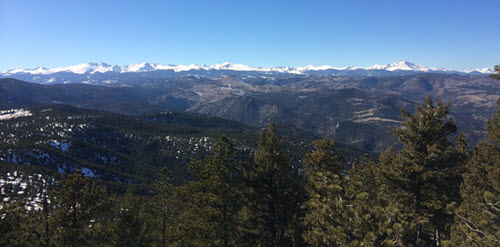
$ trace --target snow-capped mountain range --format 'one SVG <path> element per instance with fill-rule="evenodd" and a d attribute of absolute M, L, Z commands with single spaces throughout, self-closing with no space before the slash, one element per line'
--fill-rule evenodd
<path fill-rule="evenodd" d="M 221 70 L 244 71 L 271 72 L 277 72 L 297 74 L 302 74 L 308 71 L 341 70 L 357 70 L 361 69 L 368 70 L 378 70 L 395 71 L 399 70 L 421 72 L 455 72 L 470 73 L 474 72 L 483 73 L 491 73 L 494 71 L 490 68 L 486 68 L 467 71 L 455 71 L 450 69 L 432 68 L 404 61 L 398 61 L 392 64 L 376 65 L 365 68 L 357 67 L 353 66 L 338 68 L 326 65 L 316 67 L 311 65 L 300 67 L 291 67 L 287 66 L 279 67 L 268 67 L 264 68 L 258 67 L 253 67 L 241 64 L 222 63 L 209 66 L 203 65 L 162 65 L 155 63 L 149 63 L 145 62 L 141 63 L 121 66 L 115 65 L 111 65 L 104 63 L 86 63 L 72 66 L 68 66 L 51 69 L 40 67 L 33 69 L 22 69 L 18 68 L 12 69 L 0 74 L 5 75 L 12 75 L 21 73 L 34 74 L 52 74 L 60 72 L 68 72 L 78 74 L 88 74 L 112 72 L 120 73 L 141 72 L 147 72 L 159 70 L 171 70 L 178 72 L 197 70 Z"/>
<path fill-rule="evenodd" d="M 125 78 L 130 78 L 139 73 L 143 77 L 149 73 L 151 77 L 159 77 L 163 78 L 174 77 L 184 75 L 190 75 L 208 77 L 218 77 L 227 75 L 246 76 L 259 76 L 314 75 L 355 76 L 372 76 L 403 75 L 417 73 L 424 73 L 469 74 L 476 75 L 493 73 L 493 69 L 489 68 L 478 69 L 469 71 L 457 71 L 449 69 L 437 68 L 432 68 L 405 61 L 398 61 L 392 64 L 376 65 L 365 68 L 353 66 L 338 68 L 326 65 L 320 66 L 288 67 L 290 66 L 261 68 L 238 64 L 225 63 L 212 65 L 162 65 L 155 63 L 140 63 L 121 66 L 102 63 L 86 63 L 72 66 L 68 66 L 51 69 L 40 67 L 32 69 L 24 69 L 16 68 L 0 73 L 0 78 L 10 77 L 23 80 L 47 84 L 60 83 L 107 83 Z"/>

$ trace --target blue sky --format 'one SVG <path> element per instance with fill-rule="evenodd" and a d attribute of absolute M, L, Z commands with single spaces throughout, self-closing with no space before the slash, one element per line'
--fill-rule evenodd
<path fill-rule="evenodd" d="M 433 67 L 443 67 L 455 69 L 469 69 L 489 67 L 500 63 L 500 1 L 409 1 L 374 0 L 360 1 L 207 1 L 155 1 L 151 0 L 137 1 L 49 1 L 0 0 L 0 72 L 14 67 L 31 68 L 42 66 L 51 68 L 88 62 L 103 62 L 120 65 L 147 61 L 163 64 L 210 64 L 226 62 L 247 64 L 253 66 L 302 65 L 367 66 L 404 60 Z"/>

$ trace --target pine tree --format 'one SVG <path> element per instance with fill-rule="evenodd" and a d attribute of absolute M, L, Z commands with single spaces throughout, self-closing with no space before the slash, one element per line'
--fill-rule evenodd
<path fill-rule="evenodd" d="M 156 233 L 156 238 L 160 244 L 157 245 L 164 247 L 168 245 L 171 240 L 172 228 L 172 222 L 174 218 L 174 212 L 175 208 L 174 204 L 173 195 L 174 191 L 173 186 L 173 182 L 169 172 L 167 168 L 162 168 L 158 173 L 158 178 L 153 184 L 154 189 L 156 194 L 151 203 L 151 205 L 154 217 L 154 229 Z"/>
<path fill-rule="evenodd" d="M 121 202 L 119 205 L 118 214 L 114 226 L 114 233 L 116 237 L 115 244 L 117 246 L 138 246 L 151 246 L 152 243 L 150 233 L 152 229 L 149 220 L 150 219 L 145 211 L 144 202 L 145 199 L 134 195 L 133 188 L 129 187 L 125 195 L 121 198 Z"/>
<path fill-rule="evenodd" d="M 43 224 L 43 246 L 48 246 L 50 242 L 51 234 L 50 221 L 50 217 L 52 213 L 54 207 L 48 202 L 53 201 L 54 201 L 54 199 L 50 194 L 50 188 L 53 184 L 53 178 L 51 177 L 47 177 L 45 181 L 45 179 L 41 181 L 39 193 L 42 196 L 42 200 L 41 204 L 42 208 L 41 212 L 43 215 L 43 217 L 40 222 L 44 223 Z"/>
<path fill-rule="evenodd" d="M 182 241 L 183 245 L 196 246 L 239 246 L 240 232 L 238 228 L 240 220 L 239 213 L 241 209 L 241 171 L 235 146 L 228 138 L 223 136 L 204 160 L 191 162 L 188 167 L 191 174 L 194 180 L 182 188 L 184 198 L 186 199 L 185 209 L 180 212 L 178 219 L 181 229 L 185 229 L 182 233 L 183 240 Z"/>
<path fill-rule="evenodd" d="M 314 141 L 313 144 L 316 148 L 313 152 L 306 154 L 306 158 L 304 162 L 307 175 L 306 188 L 308 199 L 305 204 L 306 214 L 304 220 L 304 224 L 306 228 L 304 235 L 306 242 L 312 246 L 341 246 L 346 245 L 348 237 L 350 231 L 345 224 L 345 217 L 347 216 L 346 179 L 342 167 L 342 158 L 337 152 L 334 147 L 334 141 L 324 139 Z"/>
<path fill-rule="evenodd" d="M 25 207 L 23 199 L 16 202 L 2 205 L 2 208 L 0 208 L 0 246 L 30 246 L 26 238 L 24 230 L 28 219 L 27 214 L 28 213 Z"/>
<path fill-rule="evenodd" d="M 45 218 L 43 212 L 38 210 L 29 210 L 25 212 L 25 219 L 19 222 L 20 226 L 18 235 L 13 238 L 17 239 L 18 243 L 23 243 L 19 246 L 49 246 L 48 240 L 45 233 L 44 224 Z M 11 246 L 16 246 L 14 245 L 8 245 Z"/>
<path fill-rule="evenodd" d="M 349 172 L 347 193 L 350 206 L 347 217 L 344 218 L 350 232 L 350 238 L 347 246 L 380 246 L 387 235 L 383 232 L 379 232 L 379 228 L 380 220 L 379 215 L 383 215 L 385 207 L 382 207 L 378 195 L 378 188 L 380 187 L 379 168 L 377 163 L 373 161 L 372 157 L 365 155 L 360 162 L 353 165 Z"/>
<path fill-rule="evenodd" d="M 48 181 L 43 180 L 36 184 L 35 180 L 27 179 L 27 185 L 24 190 L 24 199 L 18 199 L 14 202 L 3 203 L 0 207 L 0 246 L 49 246 L 50 229 L 49 226 L 49 218 L 52 207 L 47 203 L 48 197 L 48 188 L 47 184 L 51 184 L 51 179 L 49 176 Z M 21 170 L 16 172 L 24 178 L 28 178 L 31 173 Z M 34 206 L 32 198 L 42 197 L 42 203 Z"/>
<path fill-rule="evenodd" d="M 494 79 L 500 80 L 500 65 L 496 65 L 494 69 L 495 73 L 491 74 L 490 76 Z"/>
<path fill-rule="evenodd" d="M 51 241 L 53 245 L 62 246 L 85 246 L 94 245 L 96 238 L 94 234 L 103 232 L 93 230 L 97 227 L 103 229 L 99 224 L 101 224 L 101 214 L 109 208 L 106 198 L 106 192 L 104 188 L 88 181 L 88 178 L 83 175 L 80 170 L 74 174 L 70 175 L 65 179 L 60 181 L 57 188 L 54 192 L 54 203 L 56 207 L 51 217 L 51 221 L 53 225 L 54 231 Z M 97 241 L 101 243 L 105 241 L 100 237 Z"/>
<path fill-rule="evenodd" d="M 473 156 L 467 165 L 467 169 L 463 176 L 463 183 L 461 187 L 462 203 L 456 212 L 456 223 L 453 229 L 452 246 L 500 246 L 500 109 L 497 109 L 496 114 L 487 124 L 489 142 L 484 141 L 479 143 L 474 149 Z M 496 65 L 495 69 L 500 75 L 500 67 Z M 500 97 L 496 103 L 500 106 Z M 496 74 L 496 79 L 500 79 Z"/>
<path fill-rule="evenodd" d="M 271 124 L 268 129 L 261 132 L 258 144 L 258 149 L 253 156 L 252 162 L 248 164 L 243 173 L 246 190 L 244 194 L 245 202 L 243 213 L 245 223 L 246 243 L 251 246 L 288 246 L 296 244 L 300 242 L 293 233 L 297 233 L 299 225 L 297 219 L 300 215 L 300 207 L 301 203 L 300 198 L 303 180 L 298 172 L 298 168 L 293 166 L 288 158 L 287 153 L 280 151 L 281 138 L 277 133 L 275 126 Z"/>
<path fill-rule="evenodd" d="M 452 120 L 447 117 L 450 103 L 444 104 L 439 100 L 435 106 L 429 96 L 422 105 L 417 107 L 415 115 L 402 109 L 402 116 L 405 120 L 401 127 L 394 130 L 395 135 L 404 146 L 396 156 L 391 149 L 382 154 L 380 161 L 381 165 L 381 188 L 379 196 L 386 204 L 385 232 L 390 236 L 385 242 L 402 246 L 440 246 L 442 238 L 449 238 L 449 228 L 454 218 L 447 212 L 447 206 L 452 203 L 460 201 L 459 188 L 464 164 L 466 160 L 465 143 L 462 135 L 456 137 L 456 146 L 448 137 L 456 132 L 456 127 Z"/>

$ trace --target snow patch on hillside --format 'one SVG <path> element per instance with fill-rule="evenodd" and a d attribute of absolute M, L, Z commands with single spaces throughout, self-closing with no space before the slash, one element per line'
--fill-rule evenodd
<path fill-rule="evenodd" d="M 0 111 L 0 120 L 5 120 L 22 117 L 32 116 L 32 113 L 28 110 L 24 109 L 20 108 L 22 109 L 14 109 L 4 110 Z"/>
<path fill-rule="evenodd" d="M 66 152 L 68 151 L 71 144 L 63 141 L 52 140 L 50 143 L 51 146 L 57 149 L 59 149 L 64 152 Z"/>
<path fill-rule="evenodd" d="M 93 171 L 87 168 L 82 168 L 81 170 L 82 174 L 86 176 L 87 177 L 96 177 Z"/>

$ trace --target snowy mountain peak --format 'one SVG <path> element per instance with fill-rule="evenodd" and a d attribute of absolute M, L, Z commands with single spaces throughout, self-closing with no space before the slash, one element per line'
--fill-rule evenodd
<path fill-rule="evenodd" d="M 257 71 L 261 70 L 261 68 L 257 68 L 241 64 L 232 64 L 227 62 L 219 65 L 220 67 L 219 69 L 231 70 L 242 71 Z M 213 65 L 215 66 L 213 68 L 217 69 L 217 65 Z M 209 66 L 209 68 L 212 68 L 212 66 Z"/>
<path fill-rule="evenodd" d="M 396 62 L 391 65 L 400 66 L 415 66 L 416 64 L 406 61 L 402 60 L 400 60 Z"/>
<path fill-rule="evenodd" d="M 470 73 L 474 73 L 487 74 L 491 74 L 495 72 L 493 69 L 494 68 L 481 68 L 483 69 L 468 70 L 463 72 Z"/>
<path fill-rule="evenodd" d="M 425 72 L 431 70 L 431 69 L 425 66 L 421 65 L 419 65 L 405 61 L 398 61 L 392 64 L 378 65 L 374 65 L 368 68 L 368 69 L 381 70 L 395 71 L 396 70 L 404 70 L 421 71 Z"/>
<path fill-rule="evenodd" d="M 380 70 L 395 71 L 399 70 L 406 71 L 427 72 L 452 72 L 454 71 L 450 69 L 436 68 L 432 68 L 417 64 L 406 61 L 404 61 L 400 60 L 392 64 L 378 65 L 374 65 L 366 69 Z"/>
<path fill-rule="evenodd" d="M 151 71 L 156 70 L 157 64 L 153 63 L 143 62 L 142 63 L 127 65 L 120 67 L 119 72 L 123 73 L 130 72 L 147 72 Z"/>
<path fill-rule="evenodd" d="M 72 72 L 78 74 L 82 74 L 89 73 L 94 74 L 92 73 L 98 72 L 103 73 L 111 70 L 112 66 L 105 63 L 99 62 L 101 63 L 92 63 L 88 62 L 90 63 L 86 63 L 78 65 L 65 67 L 60 68 L 51 70 L 51 71 L 58 72 Z"/>
<path fill-rule="evenodd" d="M 391 69 L 397 70 L 397 69 L 402 70 L 406 70 L 423 71 L 428 71 L 431 69 L 427 67 L 422 65 L 419 65 L 405 61 L 398 61 L 390 65 Z"/>

